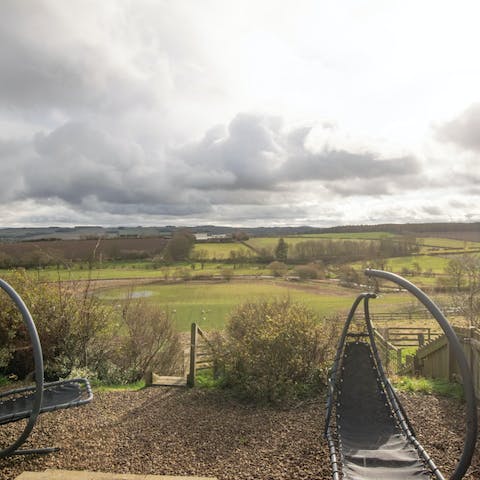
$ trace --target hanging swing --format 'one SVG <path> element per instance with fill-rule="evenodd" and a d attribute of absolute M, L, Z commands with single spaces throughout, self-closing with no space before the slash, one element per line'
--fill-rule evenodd
<path fill-rule="evenodd" d="M 375 336 L 369 312 L 369 301 L 377 296 L 373 293 L 363 293 L 355 300 L 344 326 L 329 380 L 325 434 L 328 443 L 334 480 L 416 480 L 425 479 L 446 480 L 443 475 L 418 441 L 401 403 L 385 373 L 375 341 Z M 364 272 L 368 277 L 385 279 L 395 283 L 415 296 L 435 318 L 443 330 L 460 369 L 466 402 L 466 434 L 463 452 L 449 480 L 460 480 L 465 474 L 471 462 L 477 438 L 477 414 L 475 393 L 469 368 L 464 352 L 454 331 L 435 303 L 417 287 L 400 276 L 379 270 L 368 269 Z M 363 301 L 365 327 L 362 332 L 349 332 L 355 312 Z"/>
<path fill-rule="evenodd" d="M 16 440 L 7 447 L 0 450 L 0 458 L 12 455 L 49 453 L 59 449 L 55 447 L 19 450 L 20 446 L 26 441 L 34 427 L 39 415 L 43 413 L 52 411 L 80 406 L 90 402 L 93 396 L 88 379 L 80 378 L 44 383 L 44 371 L 41 345 L 37 331 L 30 312 L 17 292 L 4 280 L 0 279 L 0 288 L 6 292 L 20 311 L 30 338 L 33 353 L 34 363 L 35 385 L 6 391 L 0 394 L 0 425 L 18 421 L 24 419 L 28 419 L 24 428 Z"/>

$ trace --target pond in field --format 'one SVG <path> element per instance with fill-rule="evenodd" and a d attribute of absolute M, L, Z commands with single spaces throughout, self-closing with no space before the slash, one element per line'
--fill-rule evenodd
<path fill-rule="evenodd" d="M 247 302 L 269 301 L 276 299 L 289 298 L 294 301 L 303 303 L 315 311 L 320 319 L 337 314 L 343 316 L 349 309 L 358 292 L 331 283 L 317 286 L 263 280 L 247 282 L 204 283 L 190 282 L 180 284 L 158 285 L 152 285 L 146 290 L 140 287 L 133 290 L 133 294 L 138 293 L 137 298 L 149 297 L 145 301 L 155 304 L 168 311 L 174 318 L 179 331 L 188 331 L 192 322 L 198 322 L 202 328 L 211 329 L 223 328 L 227 319 L 233 310 L 240 304 Z M 132 290 L 131 288 L 118 288 L 103 291 L 99 297 L 107 303 L 115 302 L 126 297 Z M 388 297 L 378 303 L 397 303 L 405 300 L 400 296 Z"/>
<path fill-rule="evenodd" d="M 131 295 L 132 298 L 144 298 L 149 297 L 153 295 L 153 292 L 149 290 L 135 290 L 137 291 L 133 291 Z"/>
<path fill-rule="evenodd" d="M 129 298 L 144 298 L 151 297 L 155 293 L 150 290 L 136 290 L 132 291 L 128 290 L 118 291 L 107 291 L 100 297 L 105 300 L 121 300 Z"/>

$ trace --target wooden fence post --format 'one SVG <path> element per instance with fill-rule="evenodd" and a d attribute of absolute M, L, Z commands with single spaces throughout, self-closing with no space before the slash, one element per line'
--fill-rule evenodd
<path fill-rule="evenodd" d="M 470 326 L 468 330 L 468 343 L 467 348 L 468 356 L 468 360 L 472 376 L 474 376 L 475 369 L 473 348 L 474 350 L 473 340 L 476 328 L 472 326 Z M 475 377 L 474 380 L 474 384 L 476 384 L 477 383 Z"/>
<path fill-rule="evenodd" d="M 447 343 L 448 359 L 448 364 L 447 377 L 449 382 L 452 382 L 454 378 L 455 363 L 455 359 L 450 343 Z"/>
<path fill-rule="evenodd" d="M 401 370 L 402 366 L 402 350 L 400 347 L 397 351 L 397 373 Z"/>
<path fill-rule="evenodd" d="M 145 386 L 152 386 L 153 380 L 153 374 L 152 370 L 148 370 L 144 372 L 144 376 Z"/>
<path fill-rule="evenodd" d="M 190 356 L 190 364 L 189 373 L 187 377 L 187 386 L 191 387 L 195 387 L 196 367 L 196 361 L 197 339 L 197 334 L 198 332 L 196 323 L 192 323 L 191 328 L 191 333 Z"/>

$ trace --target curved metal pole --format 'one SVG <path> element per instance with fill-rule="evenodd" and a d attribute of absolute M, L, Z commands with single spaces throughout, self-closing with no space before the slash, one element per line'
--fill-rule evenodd
<path fill-rule="evenodd" d="M 465 438 L 464 449 L 453 474 L 451 475 L 450 480 L 460 480 L 464 475 L 470 465 L 475 448 L 477 437 L 477 415 L 476 398 L 470 370 L 463 350 L 455 332 L 443 314 L 435 303 L 421 290 L 409 281 L 398 275 L 392 273 L 379 270 L 367 269 L 364 273 L 369 277 L 373 277 L 382 278 L 394 282 L 412 294 L 424 305 L 437 321 L 445 334 L 459 367 L 462 379 L 466 402 L 466 424 L 467 428 Z"/>
<path fill-rule="evenodd" d="M 41 346 L 38 334 L 30 312 L 17 292 L 4 280 L 0 279 L 0 286 L 10 297 L 22 314 L 23 320 L 28 331 L 32 345 L 35 365 L 35 376 L 36 390 L 32 410 L 28 421 L 23 431 L 14 443 L 0 451 L 0 459 L 14 453 L 16 449 L 25 442 L 32 430 L 35 424 L 41 408 L 43 397 L 44 370 L 43 365 L 43 359 Z"/>

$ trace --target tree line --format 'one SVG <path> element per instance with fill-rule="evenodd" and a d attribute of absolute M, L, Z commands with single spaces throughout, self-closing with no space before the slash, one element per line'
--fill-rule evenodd
<path fill-rule="evenodd" d="M 291 246 L 281 237 L 274 251 L 275 259 L 284 262 L 290 261 L 294 263 L 321 260 L 325 263 L 329 263 L 348 262 L 369 259 L 384 258 L 406 256 L 419 252 L 419 247 L 414 237 L 406 237 L 404 238 L 387 238 L 376 240 L 346 240 L 332 239 L 308 240 L 297 243 Z"/>

